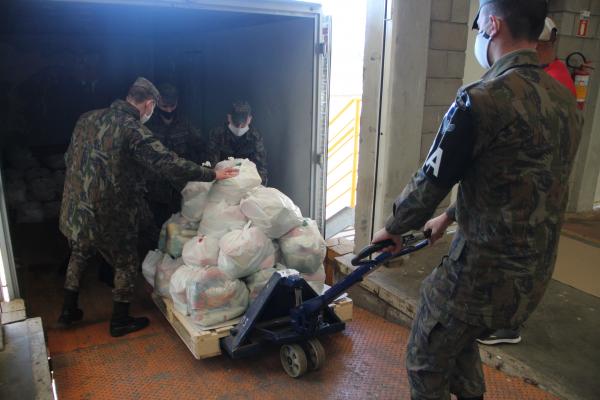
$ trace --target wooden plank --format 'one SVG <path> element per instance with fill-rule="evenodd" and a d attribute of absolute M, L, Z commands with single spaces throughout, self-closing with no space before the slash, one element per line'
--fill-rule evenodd
<path fill-rule="evenodd" d="M 155 294 L 151 294 L 154 302 L 178 335 L 196 359 L 202 359 L 214 357 L 222 354 L 220 347 L 220 338 L 228 336 L 231 330 L 239 321 L 239 319 L 233 320 L 211 329 L 203 329 L 199 327 L 187 316 L 180 313 L 173 308 L 173 303 L 171 299 L 163 298 Z M 352 319 L 352 313 L 353 303 L 350 298 L 345 297 L 338 300 L 330 306 L 342 321 L 347 322 Z"/>
<path fill-rule="evenodd" d="M 25 320 L 26 319 L 26 315 L 25 310 L 19 310 L 21 311 L 7 312 L 2 312 L 0 320 L 2 325 L 8 324 L 16 322 Z"/>
<path fill-rule="evenodd" d="M 25 309 L 25 304 L 23 299 L 15 299 L 8 302 L 1 302 L 0 305 L 1 312 L 4 313 L 20 311 L 24 311 Z"/>

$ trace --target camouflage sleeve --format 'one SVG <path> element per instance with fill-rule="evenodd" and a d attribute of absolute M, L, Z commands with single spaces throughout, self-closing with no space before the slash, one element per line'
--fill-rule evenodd
<path fill-rule="evenodd" d="M 163 177 L 179 184 L 184 184 L 188 181 L 211 181 L 215 179 L 215 172 L 210 169 L 202 167 L 192 162 L 179 157 L 175 153 L 168 150 L 160 141 L 156 139 L 148 129 L 142 126 L 140 129 L 129 129 L 130 137 L 129 145 L 134 157 L 140 164 Z"/>
<path fill-rule="evenodd" d="M 460 181 L 472 162 L 473 138 L 472 120 L 470 99 L 466 92 L 460 92 L 456 100 L 448 111 L 443 120 L 428 156 L 423 166 L 415 175 L 394 203 L 393 214 L 386 223 L 386 228 L 389 233 L 396 234 L 402 234 L 410 230 L 421 228 L 433 214 L 439 204 L 447 195 L 455 184 Z"/>
<path fill-rule="evenodd" d="M 261 134 L 257 130 L 257 138 L 255 146 L 256 146 L 255 151 L 255 159 L 254 161 L 257 167 L 258 172 L 262 179 L 264 185 L 266 186 L 268 181 L 267 158 L 267 154 Z"/>

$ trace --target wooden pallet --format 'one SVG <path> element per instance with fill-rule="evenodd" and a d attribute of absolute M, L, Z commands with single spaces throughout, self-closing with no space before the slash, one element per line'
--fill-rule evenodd
<path fill-rule="evenodd" d="M 163 298 L 156 294 L 152 294 L 152 299 L 176 332 L 197 360 L 214 357 L 221 354 L 219 339 L 229 335 L 230 330 L 235 326 L 236 321 L 227 323 L 207 330 L 203 330 L 193 323 L 189 317 L 182 314 L 174 308 L 172 300 L 167 298 Z M 351 298 L 345 297 L 335 302 L 331 306 L 341 320 L 345 322 L 351 321 L 353 305 Z"/>

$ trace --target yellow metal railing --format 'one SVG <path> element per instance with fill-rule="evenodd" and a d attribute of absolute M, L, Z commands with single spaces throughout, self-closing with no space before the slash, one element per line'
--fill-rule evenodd
<path fill-rule="evenodd" d="M 328 176 L 332 176 L 333 172 L 338 172 L 344 165 L 348 170 L 341 170 L 342 175 L 338 178 L 334 180 L 328 180 L 329 183 L 327 189 L 328 194 L 347 182 L 347 178 L 351 175 L 351 183 L 349 187 L 332 197 L 328 196 L 327 207 L 348 195 L 349 197 L 349 206 L 354 208 L 356 204 L 356 195 L 358 163 L 360 124 L 361 98 L 353 98 L 329 121 L 330 136 L 328 147 Z M 352 158 L 352 163 L 350 168 L 346 167 L 350 158 Z M 339 160 L 334 162 L 332 160 L 333 156 L 338 155 Z"/>

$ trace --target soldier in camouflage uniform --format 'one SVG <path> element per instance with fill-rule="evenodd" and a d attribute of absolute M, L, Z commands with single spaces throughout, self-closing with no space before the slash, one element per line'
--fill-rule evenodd
<path fill-rule="evenodd" d="M 209 160 L 214 164 L 229 157 L 240 158 L 246 158 L 255 163 L 264 185 L 267 185 L 268 174 L 267 167 L 267 159 L 266 150 L 264 146 L 262 136 L 259 132 L 252 124 L 252 114 L 250 105 L 244 101 L 238 101 L 233 103 L 231 112 L 227 116 L 227 122 L 211 131 L 209 135 L 208 150 Z"/>
<path fill-rule="evenodd" d="M 445 117 L 426 161 L 395 202 L 393 212 L 385 227 L 374 236 L 374 242 L 392 238 L 396 244 L 388 251 L 398 251 L 401 246 L 400 234 L 424 227 L 432 230 L 432 241 L 439 239 L 453 220 L 459 224 L 447 258 L 422 282 L 419 306 L 412 328 L 407 351 L 407 367 L 412 399 L 450 399 L 451 392 L 461 399 L 482 399 L 485 389 L 481 364 L 476 339 L 489 330 L 517 327 L 525 321 L 539 303 L 552 276 L 564 211 L 567 205 L 569 176 L 580 139 L 583 122 L 571 92 L 543 71 L 535 51 L 537 39 L 544 25 L 547 9 L 546 0 L 481 0 L 480 12 L 474 28 L 479 30 L 475 52 L 480 63 L 489 69 L 482 80 L 461 89 Z M 457 182 L 459 186 L 457 202 L 440 216 L 427 221 Z"/>
<path fill-rule="evenodd" d="M 158 87 L 161 97 L 158 104 L 158 108 L 146 125 L 154 135 L 165 147 L 174 152 L 179 156 L 198 163 L 203 162 L 204 145 L 199 131 L 185 118 L 177 111 L 178 103 L 178 93 L 177 88 L 170 84 L 163 84 Z M 152 174 L 147 181 L 148 189 L 147 199 L 154 218 L 154 222 L 159 226 L 174 213 L 181 209 L 181 200 L 180 191 L 176 189 L 170 181 Z"/>
<path fill-rule="evenodd" d="M 84 270 L 92 257 L 98 252 L 115 270 L 114 289 L 113 293 L 114 307 L 110 325 L 110 335 L 120 336 L 143 328 L 148 325 L 148 319 L 129 317 L 129 303 L 132 299 L 139 263 L 137 250 L 139 226 L 145 183 L 143 178 L 146 168 L 183 185 L 186 181 L 209 181 L 235 176 L 236 171 L 230 169 L 225 174 L 217 173 L 178 156 L 164 147 L 143 124 L 149 119 L 159 98 L 159 91 L 145 78 L 138 78 L 130 89 L 126 101 L 116 100 L 109 108 L 86 113 L 80 117 L 75 127 L 69 148 L 65 156 L 67 167 L 60 219 L 60 230 L 69 239 L 72 249 L 65 284 L 65 301 L 59 322 L 66 325 L 82 319 L 83 313 L 77 306 L 79 287 Z"/>

